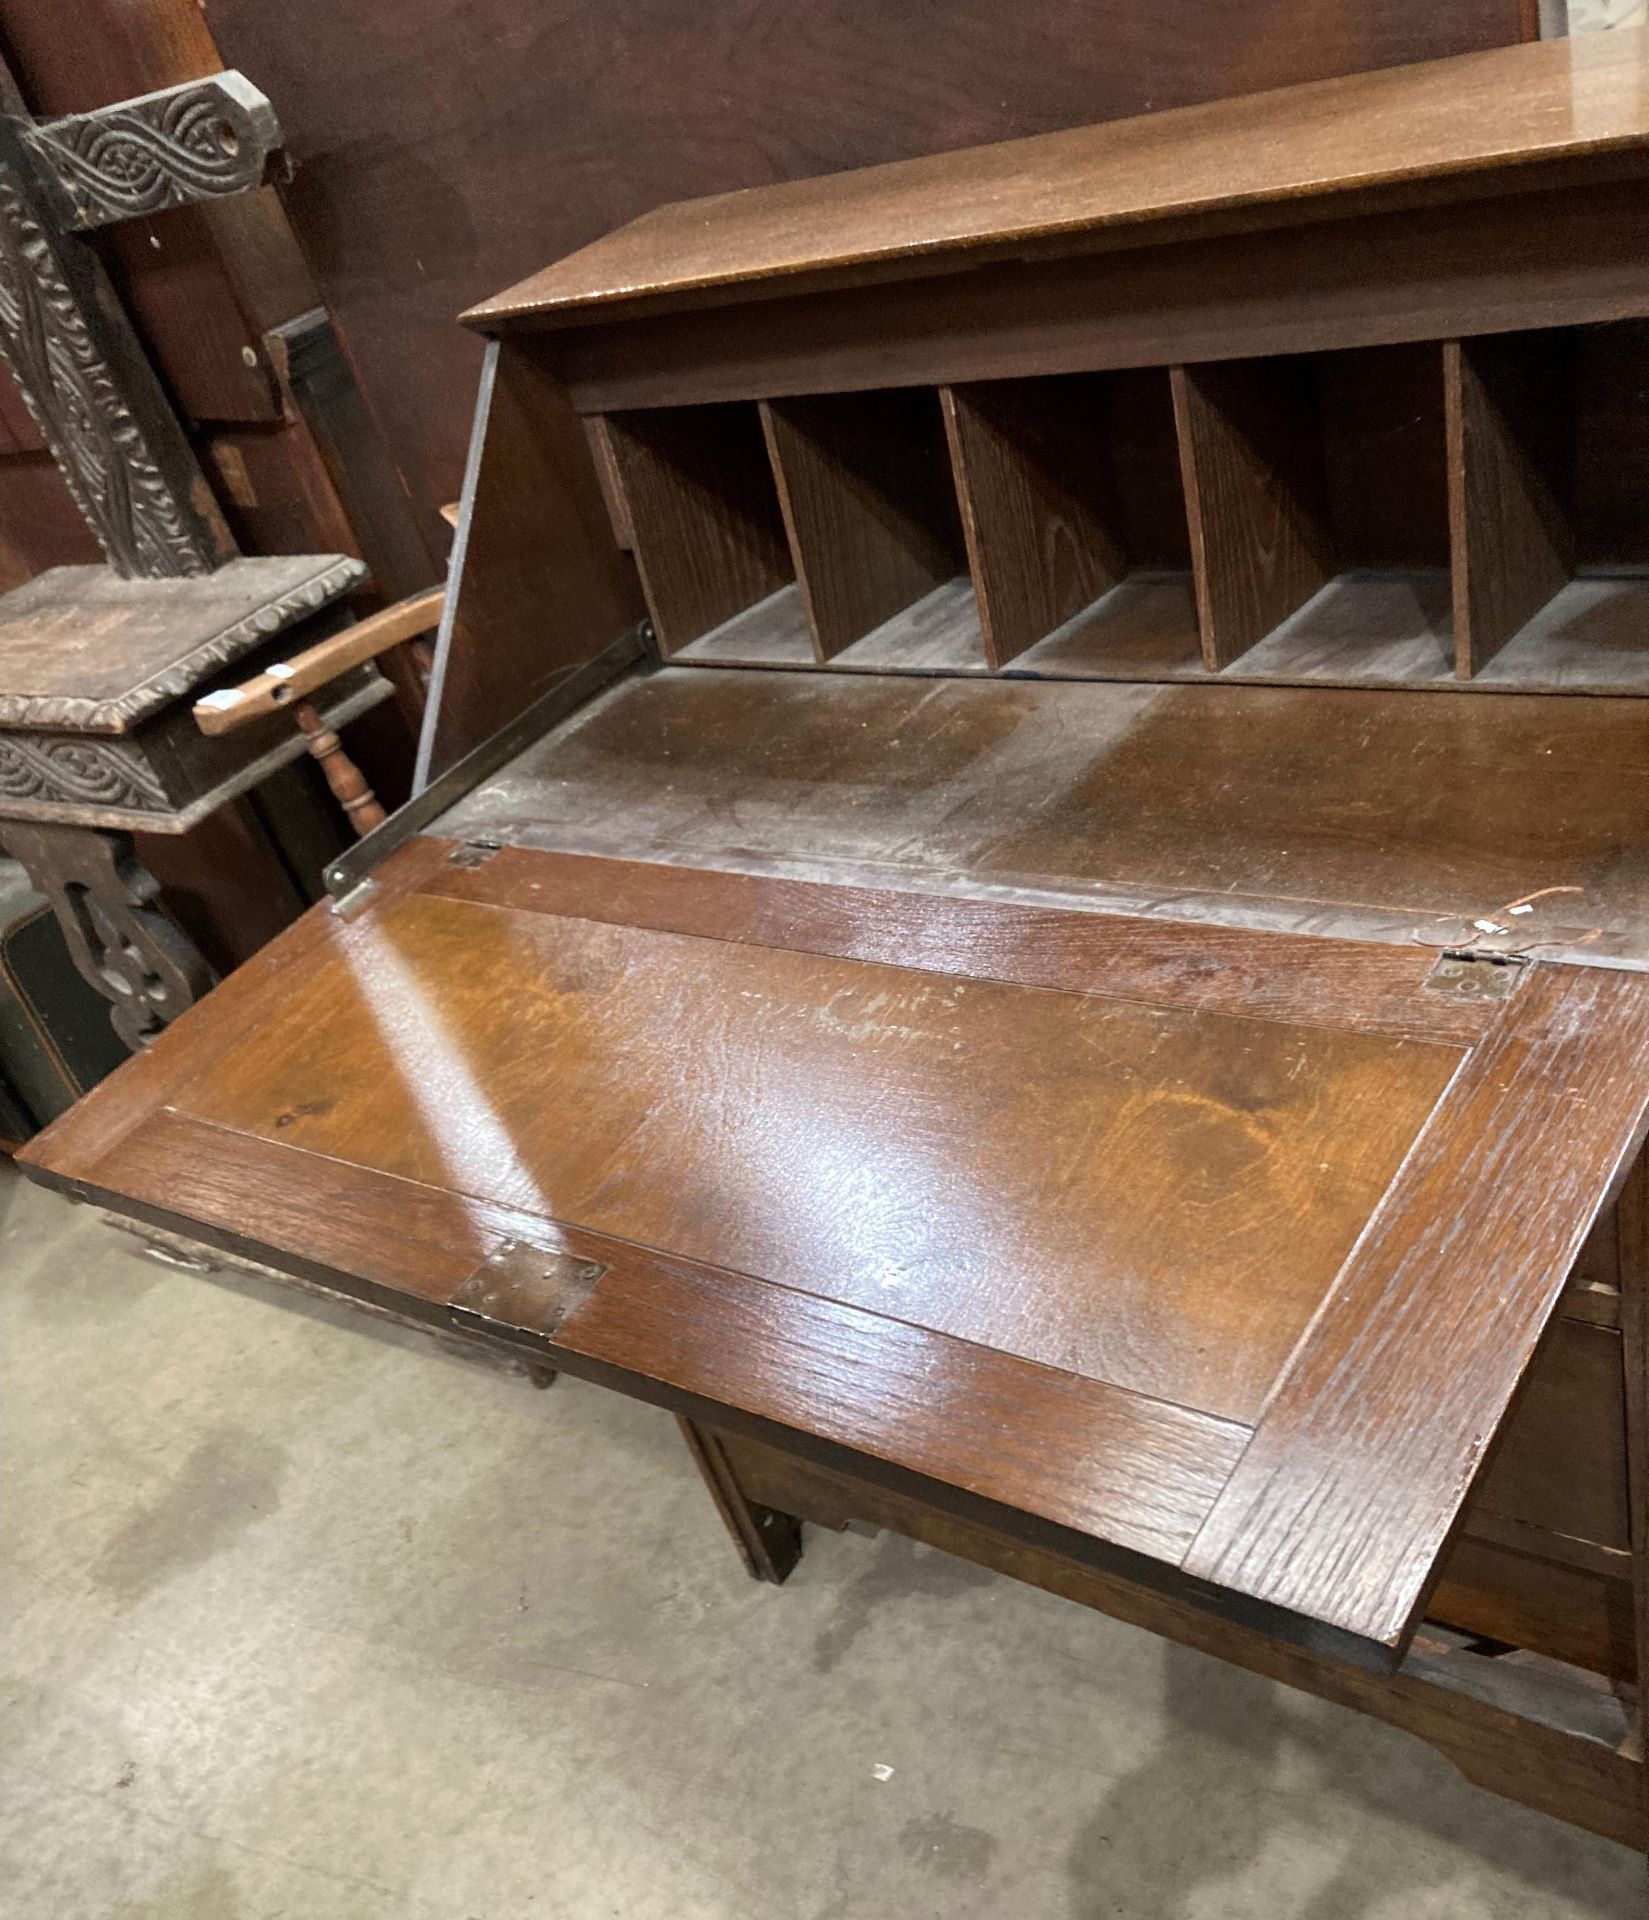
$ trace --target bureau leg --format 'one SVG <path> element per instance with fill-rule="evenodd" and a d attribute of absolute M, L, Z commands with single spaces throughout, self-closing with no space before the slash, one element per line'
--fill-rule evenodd
<path fill-rule="evenodd" d="M 1629 1174 L 1620 1197 L 1620 1271 L 1622 1340 L 1627 1428 L 1627 1452 L 1637 1680 L 1638 1751 L 1645 1809 L 1649 1817 L 1649 1148 L 1644 1149 Z"/>
<path fill-rule="evenodd" d="M 34 887 L 47 899 L 62 930 L 77 972 L 111 1004 L 111 1022 L 122 1041 L 134 1051 L 144 1046 L 213 984 L 212 970 L 191 941 L 158 903 L 159 884 L 136 857 L 130 834 L 98 828 L 7 821 L 1 830 L 7 851 L 23 865 Z"/>
<path fill-rule="evenodd" d="M 751 1501 L 744 1492 L 718 1434 L 683 1417 L 678 1422 L 689 1449 L 749 1574 L 756 1580 L 780 1585 L 793 1571 L 801 1555 L 801 1524 L 795 1517 Z"/>

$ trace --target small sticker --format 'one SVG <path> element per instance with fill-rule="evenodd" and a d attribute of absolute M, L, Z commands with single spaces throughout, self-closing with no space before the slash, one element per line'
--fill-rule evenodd
<path fill-rule="evenodd" d="M 1513 915 L 1524 915 L 1534 912 L 1532 904 L 1525 903 L 1512 906 L 1508 911 Z"/>
<path fill-rule="evenodd" d="M 284 681 L 293 677 L 296 670 L 289 664 L 285 663 L 277 663 L 266 669 L 267 676 L 272 679 Z"/>
<path fill-rule="evenodd" d="M 1472 923 L 1476 929 L 1484 934 L 1493 935 L 1503 934 L 1509 930 L 1505 927 L 1492 921 L 1484 919 L 1478 919 Z"/>
<path fill-rule="evenodd" d="M 220 711 L 229 709 L 239 704 L 242 698 L 241 692 L 236 689 L 223 689 L 204 696 L 196 703 L 200 706 Z"/>

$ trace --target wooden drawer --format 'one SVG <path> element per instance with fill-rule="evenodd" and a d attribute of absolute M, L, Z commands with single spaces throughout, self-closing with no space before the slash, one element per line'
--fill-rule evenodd
<path fill-rule="evenodd" d="M 1614 1328 L 1562 1317 L 1539 1353 L 1484 1482 L 1472 1500 L 1429 1609 L 1433 1616 L 1456 1626 L 1623 1679 L 1634 1678 L 1621 1336 Z"/>

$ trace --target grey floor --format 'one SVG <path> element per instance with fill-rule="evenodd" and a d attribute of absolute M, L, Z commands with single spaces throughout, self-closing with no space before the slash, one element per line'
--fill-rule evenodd
<path fill-rule="evenodd" d="M 83 1211 L 0 1173 L 0 1338 L 4 1476 L 0 1579 L 0 1915 L 10 1920 L 838 1920 L 1523 1920 L 1642 1915 L 1645 1869 L 1630 1853 L 1478 1793 L 1417 1742 L 892 1537 L 817 1535 L 786 1590 L 757 1589 L 741 1574 L 667 1418 L 568 1380 L 548 1391 L 161 1268 Z"/>

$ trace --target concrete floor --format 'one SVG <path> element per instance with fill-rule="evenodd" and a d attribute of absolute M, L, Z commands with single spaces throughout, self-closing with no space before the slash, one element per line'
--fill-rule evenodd
<path fill-rule="evenodd" d="M 666 1417 L 565 1379 L 550 1392 L 161 1268 L 96 1219 L 25 1185 L 0 1174 L 0 1356 L 3 1360 L 3 1544 L 0 1548 L 0 1915 L 9 1920 L 849 1920 L 1585 1920 L 1644 1913 L 1644 1865 L 1628 1852 L 1477 1792 L 1416 1741 L 895 1538 L 811 1534 L 804 1565 L 782 1593 L 747 1582 Z"/>

